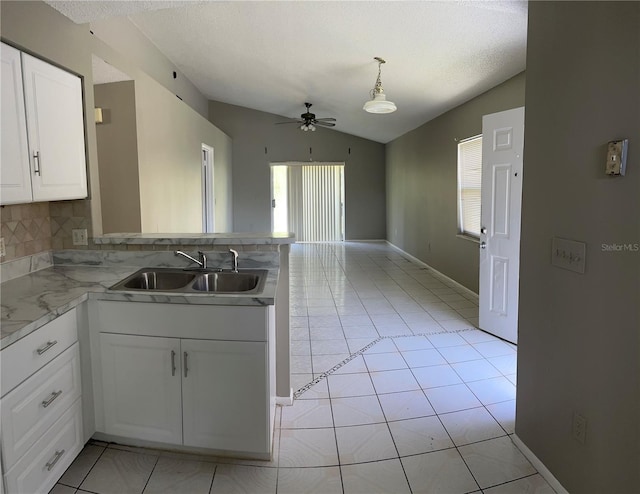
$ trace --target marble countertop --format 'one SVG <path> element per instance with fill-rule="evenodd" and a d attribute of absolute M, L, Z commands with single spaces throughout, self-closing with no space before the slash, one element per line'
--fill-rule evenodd
<path fill-rule="evenodd" d="M 54 254 L 54 265 L 10 280 L 0 284 L 1 306 L 0 349 L 6 347 L 90 298 L 107 300 L 206 305 L 274 305 L 278 274 L 277 263 L 265 253 L 252 260 L 246 260 L 250 267 L 268 269 L 268 275 L 263 291 L 258 295 L 228 294 L 110 291 L 109 287 L 143 267 L 175 266 L 175 258 L 164 253 L 151 253 L 137 257 L 123 253 L 100 251 L 92 253 L 85 251 L 63 251 Z"/>
<path fill-rule="evenodd" d="M 110 245 L 120 245 L 124 244 L 137 245 L 259 245 L 291 244 L 295 242 L 295 234 L 291 233 L 212 233 L 208 234 L 170 233 L 111 233 L 92 238 L 95 244 Z"/>

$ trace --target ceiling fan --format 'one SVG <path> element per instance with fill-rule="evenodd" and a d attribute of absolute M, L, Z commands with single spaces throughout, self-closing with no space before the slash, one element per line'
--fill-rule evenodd
<path fill-rule="evenodd" d="M 315 131 L 317 126 L 334 127 L 336 119 L 331 117 L 327 118 L 316 118 L 315 114 L 310 112 L 311 103 L 305 102 L 306 112 L 300 115 L 300 119 L 281 122 L 277 122 L 276 125 L 281 124 L 288 124 L 293 123 L 300 124 L 300 129 L 304 131 Z"/>

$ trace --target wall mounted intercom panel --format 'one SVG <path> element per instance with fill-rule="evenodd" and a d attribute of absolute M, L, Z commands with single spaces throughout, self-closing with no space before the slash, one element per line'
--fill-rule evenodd
<path fill-rule="evenodd" d="M 628 139 L 624 139 L 622 140 L 608 141 L 607 152 L 606 174 L 614 176 L 620 175 L 625 176 L 628 147 Z"/>

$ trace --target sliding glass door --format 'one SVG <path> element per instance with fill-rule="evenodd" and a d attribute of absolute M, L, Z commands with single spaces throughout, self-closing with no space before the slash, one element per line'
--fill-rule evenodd
<path fill-rule="evenodd" d="M 289 162 L 272 165 L 272 224 L 274 232 L 291 231 L 295 233 L 298 242 L 331 242 L 344 240 L 344 163 L 317 163 Z"/>

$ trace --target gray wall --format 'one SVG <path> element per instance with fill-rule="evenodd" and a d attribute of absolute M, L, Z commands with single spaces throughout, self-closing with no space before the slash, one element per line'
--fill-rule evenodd
<path fill-rule="evenodd" d="M 103 109 L 103 123 L 96 126 L 97 146 L 98 152 L 102 211 L 103 233 L 126 232 L 141 232 L 140 200 L 135 95 L 134 80 L 113 83 L 94 85 L 95 105 Z"/>
<path fill-rule="evenodd" d="M 385 166 L 384 145 L 358 137 L 328 129 L 319 128 L 316 132 L 303 132 L 295 125 L 273 125 L 287 119 L 280 116 L 213 101 L 209 101 L 209 119 L 233 139 L 233 206 L 235 231 L 271 231 L 271 200 L 269 163 L 279 161 L 345 161 L 345 206 L 346 240 L 386 238 L 385 221 Z M 301 114 L 305 110 L 301 105 Z"/>
<path fill-rule="evenodd" d="M 206 118 L 208 110 L 207 100 L 186 76 L 163 54 L 155 46 L 126 16 L 96 21 L 90 24 L 91 29 L 96 36 L 119 53 L 126 54 L 127 58 L 151 77 L 174 94 L 179 96 L 186 103 Z M 176 78 L 173 77 L 173 72 L 176 72 Z"/>
<path fill-rule="evenodd" d="M 640 344 L 640 251 L 605 252 L 603 244 L 640 244 L 640 2 L 530 2 L 528 43 L 521 260 L 516 433 L 570 493 L 631 493 L 640 490 Z M 583 275 L 552 267 L 549 259 L 553 235 L 587 242 L 586 271 Z M 605 177 L 606 141 L 624 137 L 630 138 L 627 177 Z M 572 413 L 576 411 L 588 419 L 586 443 L 582 445 L 571 438 Z"/>
<path fill-rule="evenodd" d="M 522 73 L 389 143 L 386 147 L 387 237 L 391 243 L 435 268 L 473 291 L 478 292 L 479 259 L 477 243 L 457 236 L 457 141 L 482 133 L 482 115 L 524 106 L 525 73 Z"/>
<path fill-rule="evenodd" d="M 218 233 L 231 231 L 231 139 L 204 117 L 177 98 L 167 89 L 145 74 L 140 74 L 135 80 L 139 163 L 141 218 L 142 232 L 195 233 L 202 232 L 202 143 L 214 147 L 214 171 L 215 229 Z"/>

